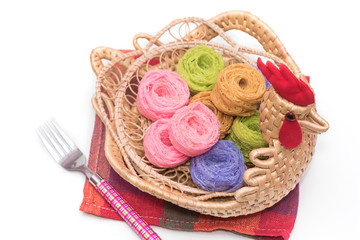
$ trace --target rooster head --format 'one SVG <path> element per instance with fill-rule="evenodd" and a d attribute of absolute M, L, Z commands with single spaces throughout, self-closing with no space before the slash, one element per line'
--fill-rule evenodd
<path fill-rule="evenodd" d="M 269 142 L 272 139 L 278 139 L 285 148 L 291 149 L 296 147 L 301 144 L 303 131 L 313 134 L 325 132 L 329 127 L 328 123 L 316 112 L 314 92 L 313 91 L 308 83 L 296 77 L 286 65 L 280 63 L 279 68 L 269 61 L 265 65 L 259 57 L 256 64 L 260 70 L 272 85 L 264 96 L 263 102 L 260 108 L 260 113 L 262 109 L 267 108 L 267 111 L 263 111 L 264 116 L 260 117 L 264 139 Z M 276 118 L 280 118 L 282 121 L 280 125 L 270 119 L 269 110 L 278 112 L 270 114 Z M 274 126 L 265 126 L 263 122 L 268 122 Z M 277 104 L 278 107 L 271 107 L 270 104 Z"/>

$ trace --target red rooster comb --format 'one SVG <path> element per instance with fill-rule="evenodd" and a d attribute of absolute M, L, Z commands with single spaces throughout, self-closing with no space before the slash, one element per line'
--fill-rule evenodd
<path fill-rule="evenodd" d="M 258 67 L 267 79 L 273 86 L 278 94 L 282 97 L 291 102 L 297 105 L 306 106 L 315 102 L 314 94 L 310 87 L 304 82 L 296 77 L 289 69 L 286 65 L 282 64 L 281 63 L 278 69 L 274 64 L 269 61 L 265 65 L 259 57 L 256 63 Z"/>

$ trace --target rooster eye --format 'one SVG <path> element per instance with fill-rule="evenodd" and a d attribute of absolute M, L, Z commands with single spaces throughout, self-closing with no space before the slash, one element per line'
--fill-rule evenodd
<path fill-rule="evenodd" d="M 296 119 L 295 114 L 292 112 L 288 112 L 285 116 L 288 121 L 295 121 Z"/>

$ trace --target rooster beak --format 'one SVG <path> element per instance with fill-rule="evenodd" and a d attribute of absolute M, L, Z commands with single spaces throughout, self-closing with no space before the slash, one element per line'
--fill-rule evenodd
<path fill-rule="evenodd" d="M 307 120 L 300 120 L 298 121 L 300 126 L 305 130 L 307 130 L 315 134 L 319 134 L 325 132 L 329 129 L 329 125 L 327 121 L 324 119 L 316 112 L 315 107 L 313 107 L 310 111 L 310 113 Z"/>

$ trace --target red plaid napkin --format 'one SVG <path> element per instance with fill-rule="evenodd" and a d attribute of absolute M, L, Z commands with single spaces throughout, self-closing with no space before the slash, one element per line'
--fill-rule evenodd
<path fill-rule="evenodd" d="M 287 196 L 274 206 L 261 212 L 247 216 L 233 217 L 225 219 L 205 215 L 184 209 L 163 200 L 157 198 L 141 191 L 124 180 L 111 168 L 106 159 L 104 151 L 105 132 L 105 128 L 98 116 L 96 116 L 95 125 L 91 145 L 89 160 L 89 167 L 106 179 L 135 210 L 150 224 L 167 228 L 188 231 L 212 231 L 217 229 L 221 229 L 235 231 L 239 233 L 257 236 L 261 236 L 265 239 L 288 239 L 295 222 L 298 206 L 299 190 L 298 186 Z M 84 198 L 79 210 L 104 217 L 113 219 L 122 220 L 115 210 L 108 204 L 87 180 L 84 187 Z"/>

